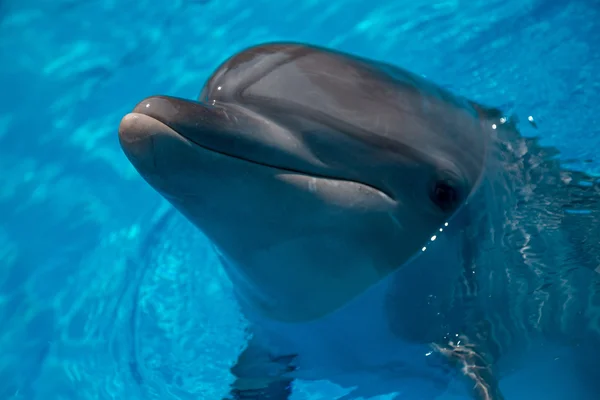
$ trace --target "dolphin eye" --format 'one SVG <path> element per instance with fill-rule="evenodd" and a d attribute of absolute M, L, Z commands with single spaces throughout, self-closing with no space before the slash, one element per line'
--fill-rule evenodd
<path fill-rule="evenodd" d="M 434 182 L 432 187 L 430 191 L 430 198 L 434 204 L 442 210 L 442 211 L 447 212 L 454 210 L 458 205 L 460 200 L 458 191 L 452 184 L 447 181 L 439 180 Z"/>

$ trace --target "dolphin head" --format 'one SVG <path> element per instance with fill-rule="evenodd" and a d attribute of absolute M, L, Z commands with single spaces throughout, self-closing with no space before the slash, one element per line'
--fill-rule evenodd
<path fill-rule="evenodd" d="M 204 86 L 198 101 L 162 96 L 147 97 L 120 121 L 119 138 L 125 154 L 144 179 L 207 236 L 215 246 L 241 299 L 271 318 L 290 321 L 313 320 L 340 307 L 418 254 L 433 232 L 452 217 L 474 192 L 484 167 L 486 144 L 477 111 L 471 104 L 406 71 L 391 66 L 342 53 L 300 44 L 266 44 L 240 52 L 221 65 Z"/>

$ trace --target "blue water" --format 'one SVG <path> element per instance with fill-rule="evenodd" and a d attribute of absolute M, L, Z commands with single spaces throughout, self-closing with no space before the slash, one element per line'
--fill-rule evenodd
<path fill-rule="evenodd" d="M 120 151 L 116 134 L 119 119 L 144 97 L 157 93 L 194 98 L 213 69 L 236 51 L 264 41 L 291 40 L 323 45 L 390 62 L 417 72 L 458 93 L 536 121 L 538 128 L 522 123 L 523 135 L 540 135 L 544 144 L 555 145 L 574 166 L 592 173 L 600 173 L 600 80 L 600 3 L 596 1 L 478 0 L 474 1 L 308 0 L 135 0 L 0 0 L 0 400 L 143 399 L 219 399 L 232 379 L 227 370 L 244 344 L 244 323 L 231 297 L 230 287 L 204 237 L 179 216 L 141 180 Z M 326 383 L 299 383 L 294 399 L 330 399 L 345 392 Z M 525 396 L 527 376 L 515 377 L 511 392 Z M 557 384 L 552 390 L 569 390 Z"/>

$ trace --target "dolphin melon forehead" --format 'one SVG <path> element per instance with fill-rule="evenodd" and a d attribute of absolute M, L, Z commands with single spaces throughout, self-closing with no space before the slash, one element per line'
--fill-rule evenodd
<path fill-rule="evenodd" d="M 250 48 L 232 57 L 219 67 L 206 84 L 200 96 L 201 101 L 235 103 L 258 109 L 263 113 L 273 112 L 277 110 L 291 109 L 299 113 L 320 111 L 323 115 L 336 116 L 341 120 L 347 120 L 358 112 L 362 115 L 385 114 L 386 110 L 395 109 L 402 106 L 407 107 L 416 105 L 407 94 L 420 97 L 424 82 L 404 71 L 392 71 L 393 67 L 326 49 L 310 46 L 291 44 L 268 44 Z"/>
<path fill-rule="evenodd" d="M 211 103 L 226 103 L 241 106 L 281 125 L 314 129 L 320 127 L 348 133 L 361 132 L 360 141 L 368 137 L 376 147 L 386 146 L 408 148 L 411 154 L 419 154 L 434 162 L 465 164 L 462 169 L 468 181 L 474 185 L 483 169 L 487 139 L 483 133 L 478 113 L 469 101 L 453 94 L 414 74 L 391 65 L 319 47 L 290 43 L 272 43 L 249 48 L 226 60 L 209 79 L 200 95 L 200 101 Z"/>

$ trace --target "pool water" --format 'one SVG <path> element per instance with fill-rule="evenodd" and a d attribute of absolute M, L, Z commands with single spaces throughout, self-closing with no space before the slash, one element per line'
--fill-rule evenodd
<path fill-rule="evenodd" d="M 227 371 L 246 341 L 245 322 L 232 298 L 231 288 L 208 241 L 141 180 L 119 149 L 116 132 L 120 118 L 144 97 L 157 93 L 194 98 L 211 71 L 234 52 L 263 41 L 288 40 L 317 44 L 396 64 L 418 73 L 459 94 L 519 115 L 524 122 L 530 115 L 536 124 L 520 124 L 524 136 L 540 135 L 544 144 L 556 146 L 572 167 L 600 174 L 600 81 L 600 4 L 597 0 L 507 1 L 278 0 L 137 0 L 0 0 L 0 399 L 53 400 L 90 399 L 221 399 L 233 377 Z M 580 400 L 569 375 L 555 375 L 550 364 L 532 364 L 505 382 L 507 400 L 529 399 L 529 380 L 537 374 L 547 374 L 547 393 Z M 325 382 L 299 382 L 292 399 L 333 399 L 346 391 Z"/>

